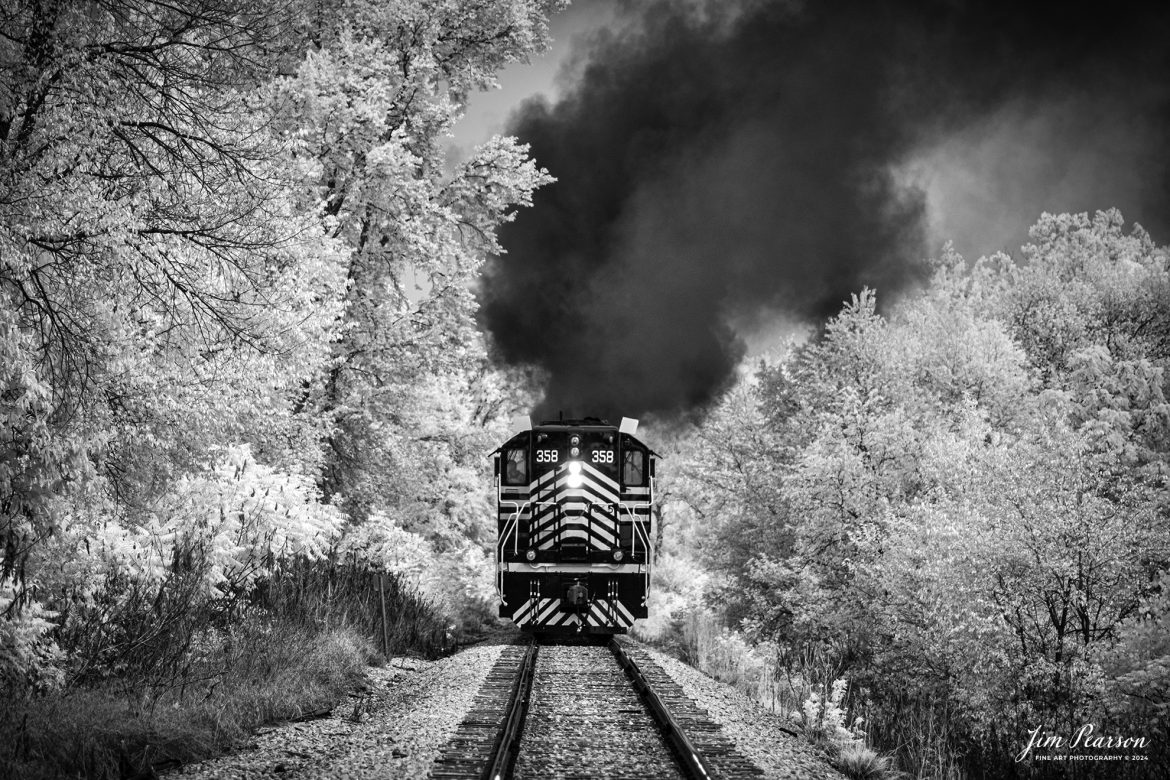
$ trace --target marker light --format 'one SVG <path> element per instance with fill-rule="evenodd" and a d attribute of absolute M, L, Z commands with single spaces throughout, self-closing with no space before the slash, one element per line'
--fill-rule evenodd
<path fill-rule="evenodd" d="M 536 556 L 535 550 L 527 550 L 526 556 L 529 561 L 533 561 Z"/>
<path fill-rule="evenodd" d="M 620 561 L 623 559 L 624 555 L 623 551 L 620 548 L 614 551 L 613 557 L 615 561 Z"/>

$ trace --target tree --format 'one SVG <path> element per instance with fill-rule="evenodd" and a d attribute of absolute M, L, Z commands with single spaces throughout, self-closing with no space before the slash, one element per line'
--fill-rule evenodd
<path fill-rule="evenodd" d="M 18 3 L 0 18 L 4 88 L 0 108 L 0 279 L 2 314 L 0 412 L 5 432 L 0 480 L 0 581 L 18 593 L 3 609 L 12 619 L 38 582 L 29 557 L 80 514 L 89 520 L 68 532 L 78 545 L 107 524 L 144 523 L 152 498 L 187 471 L 212 467 L 212 446 L 262 431 L 288 453 L 314 436 L 281 411 L 287 390 L 313 371 L 339 312 L 335 302 L 342 280 L 328 268 L 324 233 L 288 207 L 272 164 L 276 147 L 248 98 L 265 76 L 260 55 L 277 44 L 283 18 L 272 8 L 213 2 L 174 5 L 144 2 Z"/>
<path fill-rule="evenodd" d="M 502 251 L 494 238 L 496 225 L 511 218 L 511 210 L 530 201 L 532 189 L 549 180 L 511 139 L 495 138 L 448 175 L 443 142 L 471 90 L 489 85 L 497 68 L 540 50 L 547 41 L 546 16 L 557 4 L 515 1 L 508 3 L 417 2 L 390 4 L 358 4 L 336 24 L 318 25 L 315 45 L 293 75 L 274 83 L 270 101 L 294 153 L 289 164 L 299 166 L 304 201 L 319 205 L 323 227 L 347 249 L 345 317 L 325 384 L 309 400 L 333 421 L 324 483 L 327 496 L 342 495 L 355 518 L 402 501 L 398 482 L 384 475 L 402 473 L 412 435 L 397 419 L 399 409 L 427 374 L 452 372 L 484 360 L 474 327 L 471 283 L 486 253 Z"/>
<path fill-rule="evenodd" d="M 305 553 L 305 545 L 271 546 L 309 526 L 336 544 L 340 508 L 358 523 L 374 510 L 441 509 L 450 523 L 418 517 L 454 549 L 481 533 L 460 503 L 477 496 L 466 415 L 421 436 L 409 429 L 443 392 L 469 392 L 468 378 L 486 372 L 483 346 L 472 324 L 471 282 L 484 252 L 499 251 L 493 231 L 547 179 L 513 140 L 497 138 L 450 171 L 440 143 L 472 90 L 491 85 L 495 70 L 544 46 L 549 2 L 303 2 L 251 5 L 213 0 L 178 6 L 150 1 L 94 2 L 26 2 L 0 12 L 0 371 L 0 606 L 7 636 L 0 657 L 51 658 L 29 644 L 47 625 L 43 606 L 59 607 L 58 638 L 68 635 L 68 621 L 102 599 L 116 610 L 131 586 L 161 593 L 186 574 L 221 570 L 216 561 L 235 561 L 223 575 L 238 590 L 285 549 Z M 226 522 L 236 515 L 267 518 L 219 534 L 191 496 L 236 495 L 223 464 L 234 452 L 270 485 L 294 486 L 305 499 L 284 512 L 221 500 Z M 488 380 L 479 387 L 477 424 L 489 431 L 508 393 Z M 444 474 L 456 498 L 449 508 L 437 490 Z M 406 471 L 426 459 L 430 472 Z M 234 533 L 241 554 L 224 547 Z"/>
<path fill-rule="evenodd" d="M 849 706 L 866 706 L 871 736 L 901 748 L 910 766 L 938 759 L 938 744 L 904 730 L 917 717 L 945 720 L 950 750 L 983 767 L 1014 754 L 1012 744 L 1039 722 L 1056 731 L 1105 717 L 1130 718 L 1162 708 L 1162 649 L 1149 638 L 1164 619 L 1161 577 L 1168 568 L 1167 439 L 1165 304 L 1151 292 L 1167 289 L 1167 257 L 1139 228 L 1126 236 L 1117 212 L 1042 217 L 1021 266 L 1002 255 L 969 264 L 949 250 L 937 263 L 930 284 L 878 316 L 869 291 L 856 295 L 815 339 L 760 375 L 739 418 L 765 420 L 772 447 L 753 451 L 777 486 L 769 503 L 777 509 L 762 531 L 737 511 L 729 514 L 723 538 L 750 531 L 753 541 L 785 533 L 788 546 L 728 544 L 721 566 L 747 595 L 745 624 L 795 657 L 825 656 L 855 683 Z M 1152 701 L 1135 697 L 1137 679 L 1153 692 Z"/>

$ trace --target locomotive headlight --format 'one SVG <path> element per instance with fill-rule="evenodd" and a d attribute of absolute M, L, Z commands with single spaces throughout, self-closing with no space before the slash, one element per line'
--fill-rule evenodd
<path fill-rule="evenodd" d="M 583 482 L 583 477 L 581 473 L 581 466 L 580 462 L 574 461 L 570 461 L 567 466 L 568 475 L 566 479 L 566 485 L 571 488 L 578 488 L 582 486 Z"/>

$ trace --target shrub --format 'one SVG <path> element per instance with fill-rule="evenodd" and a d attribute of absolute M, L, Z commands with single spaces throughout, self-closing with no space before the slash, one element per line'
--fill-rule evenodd
<path fill-rule="evenodd" d="M 108 579 L 87 604 L 75 606 L 57 632 L 57 644 L 64 650 L 68 684 L 55 690 L 10 683 L 6 692 L 14 704 L 0 715 L 0 743 L 13 746 L 0 755 L 0 777 L 122 777 L 161 763 L 183 762 L 223 752 L 261 724 L 298 717 L 332 707 L 369 663 L 386 654 L 409 653 L 435 657 L 447 649 L 446 622 L 427 602 L 398 578 L 353 561 L 294 559 L 282 562 L 248 588 L 225 592 L 220 599 L 202 599 L 188 583 L 198 578 L 167 577 L 152 590 L 148 583 L 120 578 Z"/>
<path fill-rule="evenodd" d="M 314 632 L 301 625 L 255 616 L 219 635 L 212 651 L 190 664 L 191 675 L 180 685 L 151 688 L 149 681 L 120 679 L 17 700 L 0 715 L 0 732 L 9 748 L 0 755 L 0 777 L 26 778 L 55 777 L 117 778 L 146 771 L 152 766 L 195 760 L 225 751 L 263 723 L 294 718 L 332 707 L 362 673 L 373 650 L 368 640 L 349 629 Z"/>
<path fill-rule="evenodd" d="M 895 769 L 892 757 L 880 755 L 875 751 L 861 743 L 852 743 L 843 748 L 834 761 L 835 765 L 842 773 L 855 780 L 892 780 L 905 776 Z"/>

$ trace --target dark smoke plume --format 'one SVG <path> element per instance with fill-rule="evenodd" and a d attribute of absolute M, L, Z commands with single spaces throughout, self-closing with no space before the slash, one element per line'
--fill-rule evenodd
<path fill-rule="evenodd" d="M 634 415 L 649 412 L 672 414 L 701 408 L 729 383 L 744 346 L 728 322 L 774 312 L 815 322 L 836 311 L 849 294 L 870 285 L 886 300 L 922 277 L 920 259 L 926 255 L 923 193 L 897 183 L 893 170 L 917 150 L 972 125 L 1006 105 L 1042 105 L 1050 101 L 1128 112 L 1159 139 L 1166 138 L 1170 36 L 1162 4 L 1069 2 L 1059 7 L 997 0 L 920 0 L 898 2 L 725 2 L 629 3 L 629 27 L 594 39 L 575 82 L 555 105 L 530 100 L 513 119 L 512 129 L 559 182 L 538 192 L 534 204 L 501 232 L 506 254 L 491 263 L 481 294 L 481 315 L 504 362 L 543 367 L 549 378 L 543 413 Z M 1126 213 L 1156 232 L 1167 224 L 1166 142 L 1159 140 L 1139 213 Z"/>

